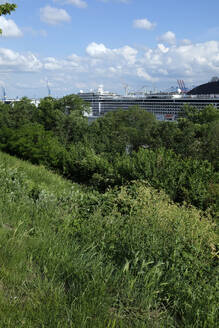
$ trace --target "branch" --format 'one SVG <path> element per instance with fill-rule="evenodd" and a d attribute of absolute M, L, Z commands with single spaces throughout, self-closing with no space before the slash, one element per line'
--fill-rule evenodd
<path fill-rule="evenodd" d="M 17 8 L 17 5 L 16 4 L 12 4 L 7 3 L 0 5 L 0 17 L 1 15 L 5 15 L 9 14 Z"/>

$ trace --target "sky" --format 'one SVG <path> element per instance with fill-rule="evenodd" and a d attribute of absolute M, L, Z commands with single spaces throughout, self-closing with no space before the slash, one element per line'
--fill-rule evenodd
<path fill-rule="evenodd" d="M 131 90 L 167 90 L 177 86 L 177 80 L 184 80 L 188 88 L 207 82 L 214 76 L 219 76 L 219 22 L 218 18 L 219 6 L 219 0 L 152 0 L 22 0 L 6 1 L 16 3 L 18 8 L 10 15 L 0 17 L 0 28 L 4 31 L 0 38 L 0 99 L 5 88 L 7 97 L 18 97 L 27 96 L 31 98 L 43 97 L 48 95 L 47 84 L 50 88 L 52 96 L 59 97 L 82 90 L 87 91 L 97 89 L 99 85 L 103 85 L 105 90 L 124 94 L 124 88 L 127 84 Z M 0 0 L 0 4 L 7 2 Z"/>

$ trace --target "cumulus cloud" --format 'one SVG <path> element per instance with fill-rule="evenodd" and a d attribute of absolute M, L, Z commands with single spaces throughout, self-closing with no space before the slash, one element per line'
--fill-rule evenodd
<path fill-rule="evenodd" d="M 182 44 L 177 46 L 173 44 L 168 47 L 159 42 L 155 48 L 147 48 L 143 51 L 137 51 L 137 49 L 127 46 L 115 49 L 108 48 L 103 44 L 94 43 L 89 44 L 86 50 L 89 56 L 86 60 L 88 72 L 92 70 L 92 75 L 98 79 L 101 84 L 100 76 L 103 79 L 109 78 L 109 80 L 117 76 L 117 80 L 125 76 L 127 80 L 134 81 L 138 80 L 169 84 L 176 80 L 180 77 L 188 81 L 204 81 L 213 74 L 219 74 L 219 42 L 215 41 L 192 44 Z"/>
<path fill-rule="evenodd" d="M 143 18 L 145 19 L 137 19 L 133 21 L 133 27 L 135 28 L 149 30 L 155 29 L 154 28 L 156 25 L 156 23 L 153 23 L 148 20 L 149 19 Z"/>
<path fill-rule="evenodd" d="M 21 31 L 13 20 L 9 19 L 4 18 L 6 17 L 1 16 L 0 19 L 0 28 L 2 31 L 2 35 L 0 36 L 7 37 L 21 37 L 23 35 Z"/>
<path fill-rule="evenodd" d="M 171 44 L 172 45 L 176 43 L 176 37 L 174 33 L 171 31 L 169 31 L 165 33 L 159 37 L 159 40 L 165 43 Z"/>
<path fill-rule="evenodd" d="M 15 52 L 9 49 L 4 48 L 0 48 L 0 67 L 1 71 L 5 71 L 16 72 L 20 71 L 21 72 L 35 72 L 39 71 L 42 67 L 42 63 L 41 62 L 33 53 L 21 54 L 17 52 Z"/>
<path fill-rule="evenodd" d="M 52 57 L 48 57 L 44 59 L 44 68 L 48 70 L 58 70 L 63 68 L 62 62 L 58 61 L 56 58 Z"/>
<path fill-rule="evenodd" d="M 157 47 L 162 53 L 167 53 L 169 50 L 170 49 L 166 47 L 162 44 L 158 44 Z"/>
<path fill-rule="evenodd" d="M 168 48 L 168 51 L 163 51 L 164 48 L 159 45 L 154 49 L 148 49 L 145 53 L 144 58 L 141 59 L 141 65 L 146 65 L 151 68 L 150 71 L 156 71 L 156 75 L 159 76 L 159 72 L 164 69 L 166 74 L 169 79 L 181 77 L 186 79 L 186 78 L 194 80 L 204 80 L 208 76 L 214 73 L 218 74 L 219 70 L 219 42 L 215 41 L 208 41 L 210 42 L 201 43 L 176 46 L 174 45 Z"/>
<path fill-rule="evenodd" d="M 55 8 L 48 5 L 48 6 L 45 7 L 40 9 L 40 20 L 44 22 L 51 25 L 56 25 L 62 22 L 68 22 L 72 19 L 71 18 L 67 12 L 66 10 L 62 9 Z"/>
<path fill-rule="evenodd" d="M 126 45 L 126 46 L 116 49 L 111 49 L 107 48 L 103 43 L 98 44 L 94 42 L 92 42 L 87 46 L 86 51 L 89 56 L 99 58 L 107 58 L 113 60 L 118 60 L 118 61 L 122 59 L 126 61 L 128 65 L 129 64 L 133 64 L 135 63 L 138 52 L 137 50 L 131 47 Z"/>
<path fill-rule="evenodd" d="M 104 55 L 108 53 L 110 54 L 111 51 L 106 48 L 104 44 L 100 43 L 101 44 L 98 44 L 94 42 L 91 43 L 87 46 L 86 51 L 88 54 L 89 55 L 93 57 L 98 57 Z"/>
<path fill-rule="evenodd" d="M 129 46 L 124 46 L 124 47 L 117 49 L 114 50 L 114 52 L 118 55 L 124 56 L 123 57 L 127 62 L 127 63 L 131 65 L 135 64 L 136 60 L 136 55 L 137 57 L 138 52 L 137 50 Z"/>
<path fill-rule="evenodd" d="M 9 74 L 15 73 L 13 81 L 17 81 L 17 72 L 19 72 L 19 77 L 28 72 L 34 72 L 34 74 L 28 74 L 28 79 L 32 78 L 31 84 L 36 85 L 40 79 L 47 76 L 51 84 L 53 92 L 60 96 L 63 94 L 77 92 L 78 86 L 86 86 L 87 89 L 94 88 L 103 83 L 107 89 L 114 91 L 120 91 L 122 87 L 122 81 L 134 86 L 138 86 L 142 85 L 147 81 L 148 86 L 156 82 L 158 89 L 161 85 L 170 86 L 176 84 L 177 79 L 184 79 L 187 84 L 194 82 L 198 84 L 209 80 L 210 76 L 219 75 L 219 41 L 209 41 L 209 42 L 172 45 L 168 46 L 160 42 L 155 46 L 157 47 L 137 49 L 128 45 L 118 48 L 109 48 L 105 44 L 93 42 L 89 44 L 86 49 L 86 55 L 80 56 L 74 53 L 65 58 L 60 59 L 53 56 L 44 58 L 40 58 L 32 53 L 22 54 L 8 49 L 0 48 L 0 69 L 2 73 Z"/>
<path fill-rule="evenodd" d="M 82 72 L 87 71 L 87 64 L 85 58 L 77 56 L 76 54 L 73 54 L 63 59 L 58 59 L 54 57 L 47 57 L 42 60 L 43 64 L 43 69 L 47 70 L 48 71 L 55 71 L 70 72 L 68 71 Z"/>

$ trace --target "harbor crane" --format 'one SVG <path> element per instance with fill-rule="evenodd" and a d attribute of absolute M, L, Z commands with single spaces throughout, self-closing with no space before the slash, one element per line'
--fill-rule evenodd
<path fill-rule="evenodd" d="M 177 80 L 178 85 L 182 92 L 185 93 L 187 92 L 187 88 L 186 88 L 184 80 Z"/>

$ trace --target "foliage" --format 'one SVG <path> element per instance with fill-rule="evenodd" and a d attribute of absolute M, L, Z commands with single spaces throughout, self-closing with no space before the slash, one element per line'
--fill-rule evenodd
<path fill-rule="evenodd" d="M 185 201 L 204 210 L 208 208 L 217 216 L 218 211 L 217 194 L 219 158 L 218 110 L 210 106 L 201 112 L 194 109 L 185 109 L 187 116 L 175 123 L 157 122 L 152 114 L 135 107 L 126 111 L 119 110 L 108 114 L 89 125 L 84 113 L 87 107 L 76 95 L 70 95 L 57 100 L 51 97 L 42 98 L 37 109 L 26 97 L 11 105 L 0 104 L 0 149 L 37 164 L 42 164 L 62 174 L 70 179 L 96 188 L 100 191 L 105 191 L 108 187 L 123 184 L 136 179 L 146 179 L 151 185 L 159 190 L 164 189 L 171 199 L 181 203 Z"/>
<path fill-rule="evenodd" d="M 76 144 L 72 144 L 69 148 L 69 150 L 65 160 L 65 172 L 68 177 L 75 181 L 89 184 L 90 180 L 94 174 L 101 174 L 105 176 L 109 174 L 111 167 L 107 160 L 100 156 L 95 153 L 94 149 L 91 148 L 81 143 Z"/>
<path fill-rule="evenodd" d="M 182 115 L 191 122 L 199 124 L 204 124 L 211 123 L 211 122 L 219 120 L 219 113 L 218 109 L 211 105 L 206 106 L 204 109 L 200 110 L 199 111 L 196 107 L 188 106 L 188 105 L 184 107 L 184 111 Z"/>
<path fill-rule="evenodd" d="M 209 195 L 207 187 L 214 182 L 214 174 L 210 163 L 190 159 L 185 161 L 171 151 L 165 151 L 164 149 L 160 149 L 155 152 L 151 150 L 141 149 L 130 157 L 124 156 L 118 160 L 115 164 L 117 175 L 122 181 L 120 182 L 135 180 L 148 180 L 152 186 L 158 189 L 164 189 L 168 195 L 170 195 L 171 199 L 178 202 L 182 202 L 185 201 L 203 209 L 206 209 Z"/>
<path fill-rule="evenodd" d="M 159 122 L 154 128 L 151 133 L 151 137 L 150 148 L 155 149 L 163 147 L 174 150 L 174 152 L 181 155 L 185 158 L 192 158 L 200 160 L 208 160 L 214 167 L 217 172 L 219 169 L 219 152 L 218 148 L 219 140 L 218 126 L 219 118 L 219 110 L 210 105 L 201 110 L 190 106 L 185 106 L 183 116 L 176 122 Z"/>
<path fill-rule="evenodd" d="M 14 4 L 4 3 L 6 4 L 1 4 L 0 7 L 0 17 L 1 15 L 5 15 L 9 14 L 16 9 L 17 6 Z"/>
<path fill-rule="evenodd" d="M 103 194 L 83 188 L 47 171 L 42 167 L 35 167 L 4 154 L 0 153 L 0 283 L 0 326 L 5 327 L 117 327 L 216 327 L 218 302 L 217 294 L 218 284 L 217 263 L 218 257 L 216 249 L 217 239 L 215 228 L 210 216 L 206 217 L 195 208 L 175 205 L 163 192 L 157 192 L 145 182 L 137 182 L 125 187 L 110 190 Z"/>
<path fill-rule="evenodd" d="M 64 113 L 68 114 L 68 115 L 73 112 L 78 112 L 78 114 L 82 115 L 90 112 L 90 109 L 88 105 L 79 97 L 73 94 L 69 95 L 68 95 L 61 98 L 56 101 L 56 107 Z"/>
<path fill-rule="evenodd" d="M 90 129 L 90 138 L 92 141 L 92 145 L 100 152 L 104 152 L 113 154 L 118 153 L 122 153 L 126 150 L 129 152 L 133 150 L 138 150 L 140 146 L 144 145 L 148 145 L 150 138 L 150 134 L 156 123 L 156 120 L 153 114 L 150 113 L 137 107 L 134 107 L 125 111 L 123 110 L 119 110 L 114 112 L 110 112 L 93 123 Z"/>

